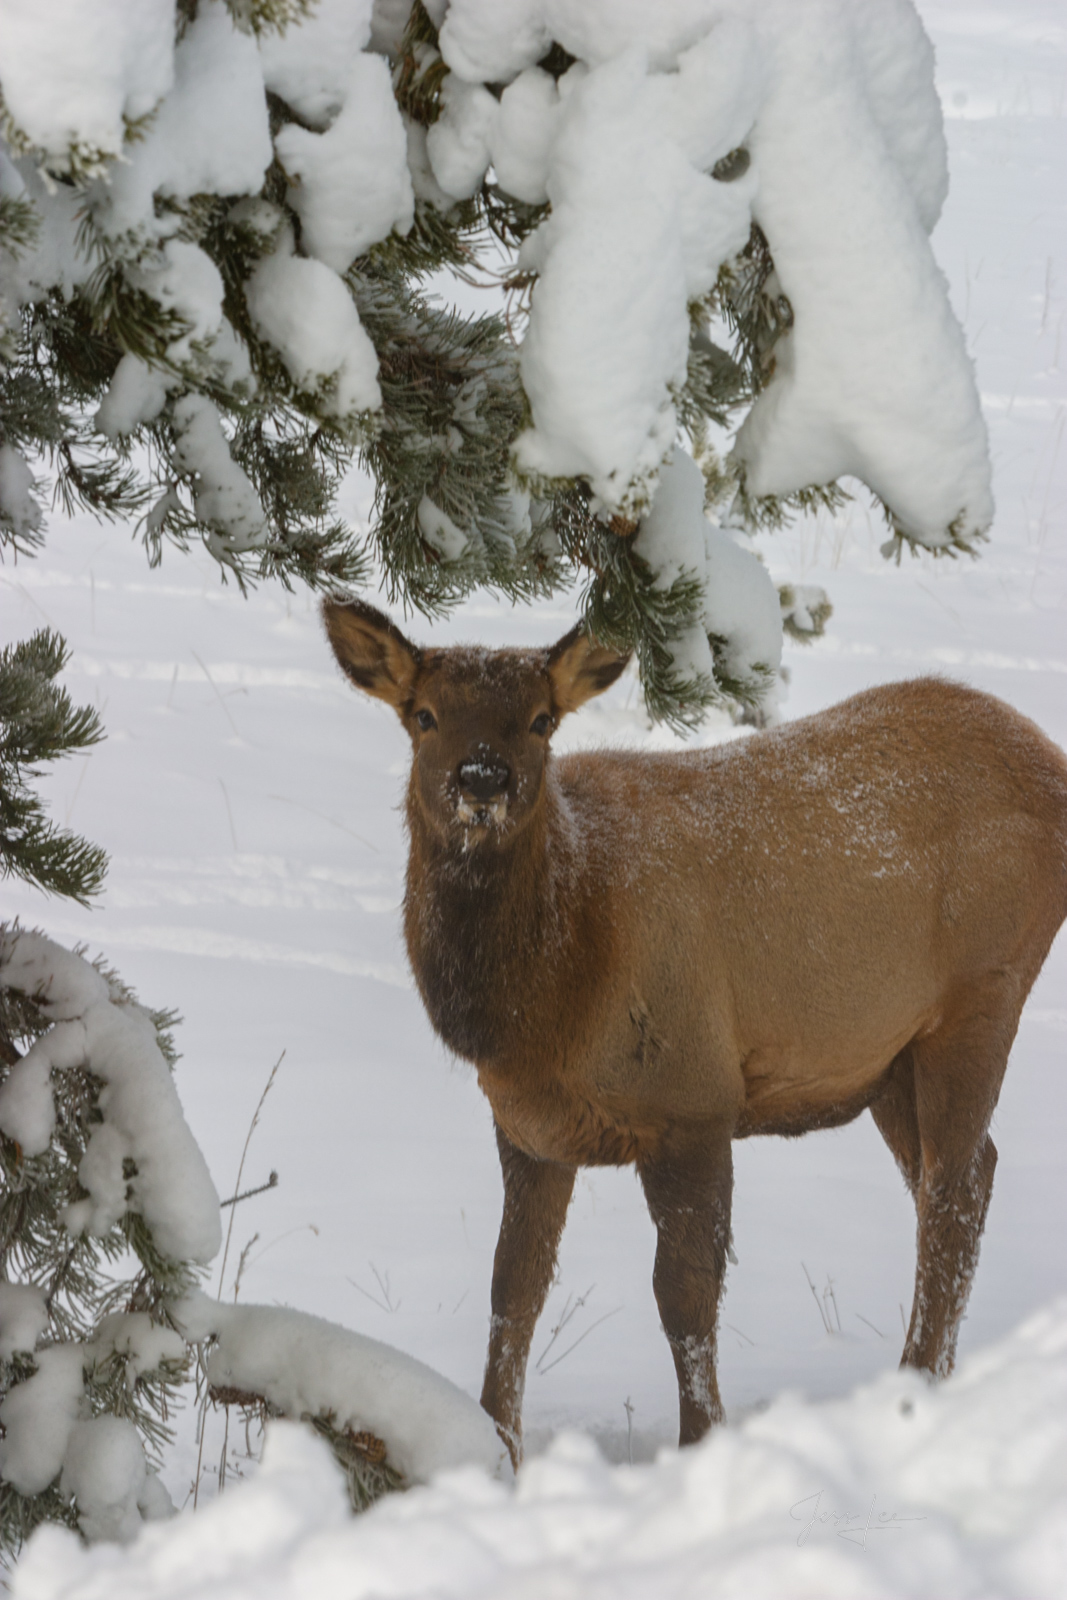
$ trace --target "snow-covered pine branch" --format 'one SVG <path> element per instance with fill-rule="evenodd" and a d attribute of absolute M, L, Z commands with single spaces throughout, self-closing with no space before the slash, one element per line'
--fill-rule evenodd
<path fill-rule="evenodd" d="M 71 1522 L 90 1538 L 130 1538 L 144 1519 L 169 1513 L 170 1500 L 156 1476 L 160 1449 L 170 1436 L 164 1418 L 189 1364 L 186 1344 L 169 1319 L 168 1304 L 195 1288 L 198 1267 L 216 1254 L 221 1236 L 218 1199 L 203 1157 L 184 1119 L 172 1078 L 168 1017 L 146 1012 L 117 978 L 41 935 L 0 926 L 0 1165 L 3 1171 L 0 1225 L 0 1549 L 10 1552 L 43 1520 Z M 111 1266 L 132 1250 L 140 1268 L 132 1279 L 115 1276 Z"/>
<path fill-rule="evenodd" d="M 445 1469 L 471 1463 L 498 1477 L 510 1475 L 510 1459 L 491 1419 L 474 1400 L 424 1364 L 376 1340 L 289 1308 L 222 1304 L 198 1290 L 199 1269 L 216 1257 L 221 1241 L 219 1200 L 199 1147 L 185 1121 L 173 1082 L 168 1017 L 146 1012 L 117 978 L 36 932 L 0 926 L 0 1461 L 0 1555 L 11 1555 L 40 1522 L 66 1522 L 90 1540 L 133 1538 L 143 1523 L 173 1511 L 158 1473 L 177 1387 L 188 1374 L 191 1346 L 199 1347 L 209 1394 L 216 1401 L 309 1423 L 332 1444 L 358 1509 L 388 1490 L 424 1482 Z M 108 1270 L 130 1250 L 140 1264 L 132 1280 Z"/>
<path fill-rule="evenodd" d="M 64 895 L 84 903 L 101 887 L 107 859 L 103 850 L 49 823 L 44 805 L 31 786 L 45 764 L 70 753 L 92 747 L 103 735 L 98 713 L 90 706 L 74 707 L 67 691 L 54 682 L 70 658 L 65 641 L 51 630 L 40 630 L 30 638 L 0 649 L 0 879 L 13 875 L 49 892 Z"/>
<path fill-rule="evenodd" d="M 511 1460 L 491 1418 L 475 1401 L 430 1367 L 384 1343 L 309 1314 L 285 1307 L 224 1304 L 196 1292 L 174 1306 L 175 1319 L 188 1340 L 204 1348 L 205 1376 L 213 1397 L 270 1415 L 318 1422 L 344 1465 L 345 1443 L 380 1440 L 395 1486 L 429 1482 L 436 1473 L 462 1465 L 477 1465 L 493 1477 L 511 1479 Z M 350 1492 L 357 1505 L 361 1497 L 358 1472 L 351 1472 Z"/>
<path fill-rule="evenodd" d="M 775 676 L 782 629 L 742 530 L 835 495 L 843 474 L 866 482 L 891 519 L 890 554 L 907 541 L 937 551 L 971 550 L 992 519 L 986 439 L 970 364 L 928 241 L 947 189 L 945 150 L 930 47 L 910 0 L 607 0 L 373 0 L 97 0 L 0 0 L 5 52 L 0 67 L 0 306 L 7 359 L 0 377 L 0 535 L 28 550 L 40 536 L 39 474 L 51 467 L 63 499 L 111 515 L 139 514 L 151 553 L 199 535 L 237 577 L 358 583 L 375 552 L 393 593 L 432 613 L 482 583 L 518 598 L 585 574 L 587 616 L 616 643 L 637 644 L 652 709 L 691 722 L 715 693 L 757 701 Z M 510 323 L 443 312 L 426 291 L 490 265 L 519 294 Z M 333 510 L 338 481 L 357 452 L 376 475 L 377 508 L 368 548 Z M 711 520 L 669 527 L 664 507 L 687 477 L 681 433 L 703 469 Z M 708 421 L 738 430 L 725 464 L 708 446 Z"/>

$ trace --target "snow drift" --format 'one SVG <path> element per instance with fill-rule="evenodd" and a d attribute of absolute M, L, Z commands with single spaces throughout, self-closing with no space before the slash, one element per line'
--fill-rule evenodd
<path fill-rule="evenodd" d="M 686 1452 L 663 1451 L 652 1466 L 609 1468 L 586 1436 L 565 1433 L 521 1471 L 514 1491 L 471 1467 L 442 1475 L 430 1486 L 381 1502 L 366 1515 L 351 1521 L 340 1476 L 323 1443 L 288 1423 L 270 1425 L 261 1471 L 207 1507 L 144 1531 L 133 1546 L 84 1548 L 70 1532 L 49 1526 L 37 1531 L 15 1576 L 15 1600 L 235 1600 L 254 1593 L 258 1600 L 370 1600 L 375 1597 L 477 1600 L 550 1594 L 560 1600 L 671 1600 L 694 1594 L 784 1600 L 797 1596 L 1001 1595 L 1038 1600 L 1060 1594 L 1067 1527 L 1067 1301 L 1059 1301 L 995 1347 L 977 1353 L 939 1388 L 912 1372 L 891 1371 L 847 1398 L 817 1405 L 787 1394 L 739 1426 L 723 1428 Z"/>

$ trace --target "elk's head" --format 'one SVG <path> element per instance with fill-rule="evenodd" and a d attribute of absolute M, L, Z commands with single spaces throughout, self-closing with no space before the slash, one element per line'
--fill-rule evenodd
<path fill-rule="evenodd" d="M 600 646 L 577 627 L 549 650 L 489 650 L 472 647 L 419 650 L 380 612 L 359 601 L 327 601 L 322 606 L 328 637 L 341 668 L 358 688 L 393 705 L 413 744 L 413 794 L 425 820 L 441 837 L 458 839 L 466 847 L 504 844 L 531 819 L 543 790 L 549 739 L 561 717 L 608 687 L 620 674 L 629 658 Z"/>

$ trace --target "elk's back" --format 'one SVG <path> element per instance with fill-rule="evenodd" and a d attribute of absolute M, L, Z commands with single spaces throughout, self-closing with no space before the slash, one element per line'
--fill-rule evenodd
<path fill-rule="evenodd" d="M 905 1043 L 942 1025 L 954 1007 L 970 1006 L 992 973 L 1018 985 L 1020 1007 L 1067 909 L 1067 765 L 1062 754 L 1034 725 L 989 695 L 930 678 L 873 689 L 820 714 L 734 744 L 686 754 L 588 753 L 560 759 L 555 772 L 568 814 L 579 821 L 590 871 L 603 878 L 603 908 L 615 935 L 614 973 L 602 981 L 612 1000 L 598 1012 L 595 1078 L 600 1091 L 639 1101 L 647 1090 L 673 1113 L 714 1114 L 724 1095 L 743 1098 L 752 1127 L 810 1125 L 813 1113 L 858 1105 Z M 626 1010 L 632 1025 L 628 1045 L 602 1019 Z"/>

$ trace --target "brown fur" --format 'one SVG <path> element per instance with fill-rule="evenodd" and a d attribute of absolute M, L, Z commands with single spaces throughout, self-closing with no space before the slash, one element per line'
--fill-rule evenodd
<path fill-rule="evenodd" d="M 731 1140 L 757 1133 L 795 1134 L 848 1121 L 869 1107 L 915 1198 L 919 1228 L 915 1299 L 902 1361 L 942 1376 L 951 1369 L 997 1160 L 988 1129 L 1022 1006 L 1067 910 L 1067 761 L 1034 725 L 995 698 L 937 679 L 876 687 L 820 714 L 734 744 L 679 754 L 603 751 L 552 759 L 547 740 L 560 716 L 609 684 L 626 663 L 575 631 L 551 651 L 414 650 L 384 617 L 360 604 L 326 603 L 325 620 L 336 655 L 354 682 L 394 704 L 415 746 L 406 810 L 411 844 L 403 919 L 412 967 L 433 1026 L 448 1046 L 474 1063 L 495 1115 L 506 1197 L 492 1285 L 493 1316 L 483 1401 L 519 1459 L 524 1376 L 530 1341 L 548 1290 L 578 1165 L 635 1163 L 659 1234 L 653 1286 L 679 1377 L 681 1443 L 696 1439 L 723 1414 L 715 1374 L 715 1323 L 730 1237 Z"/>

